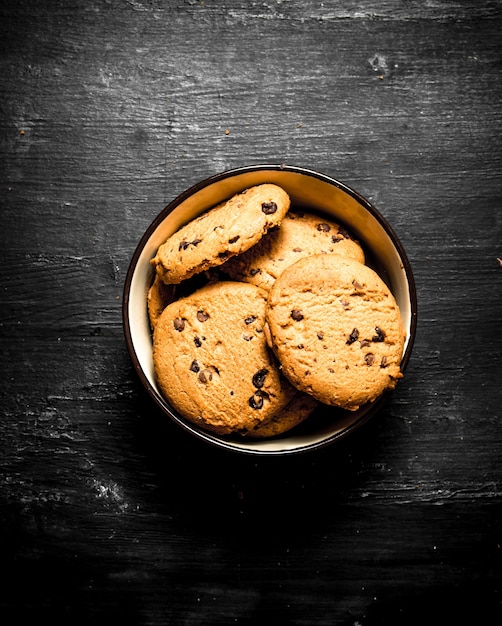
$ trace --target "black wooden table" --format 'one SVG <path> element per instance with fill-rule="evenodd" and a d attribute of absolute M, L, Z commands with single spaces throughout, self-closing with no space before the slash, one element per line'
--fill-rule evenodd
<path fill-rule="evenodd" d="M 464 615 L 474 624 L 501 623 L 502 485 L 501 303 L 502 283 L 502 56 L 501 52 L 502 2 L 495 0 L 411 2 L 384 0 L 334 2 L 197 0 L 3 0 L 0 10 L 1 159 L 0 378 L 0 512 L 1 562 L 0 623 L 8 625 L 49 618 L 53 624 L 256 624 L 267 620 L 279 624 L 455 624 Z M 129 261 L 143 231 L 168 202 L 197 181 L 229 168 L 260 163 L 286 163 L 315 169 L 337 178 L 367 196 L 389 220 L 407 250 L 417 282 L 419 309 L 417 340 L 407 374 L 377 418 L 355 439 L 313 455 L 264 460 L 220 452 L 194 441 L 161 416 L 140 385 L 126 352 L 121 319 L 122 288 Z"/>

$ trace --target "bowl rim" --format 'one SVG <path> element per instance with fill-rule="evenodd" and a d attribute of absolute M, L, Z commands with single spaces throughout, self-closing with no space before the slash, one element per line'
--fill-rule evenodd
<path fill-rule="evenodd" d="M 387 391 L 381 396 L 354 422 L 341 431 L 337 432 L 322 440 L 296 447 L 279 450 L 254 449 L 237 446 L 228 441 L 194 426 L 187 421 L 183 420 L 173 411 L 168 403 L 161 398 L 148 379 L 142 368 L 134 346 L 128 312 L 129 308 L 131 285 L 138 261 L 144 247 L 154 232 L 172 211 L 190 197 L 201 190 L 225 179 L 251 172 L 266 171 L 283 171 L 315 178 L 334 186 L 350 196 L 366 209 L 377 221 L 389 237 L 401 260 L 408 286 L 410 310 L 410 321 L 408 341 L 401 362 L 401 370 L 404 372 L 409 362 L 416 334 L 417 322 L 417 300 L 416 285 L 410 261 L 404 248 L 393 228 L 374 205 L 358 192 L 349 186 L 326 174 L 300 166 L 281 164 L 257 164 L 228 169 L 199 181 L 178 195 L 163 208 L 152 221 L 141 237 L 132 255 L 124 282 L 122 304 L 122 321 L 127 349 L 136 373 L 149 396 L 163 413 L 167 413 L 170 419 L 187 432 L 217 448 L 252 456 L 286 456 L 319 450 L 345 439 L 362 427 L 376 415 L 386 400 Z"/>

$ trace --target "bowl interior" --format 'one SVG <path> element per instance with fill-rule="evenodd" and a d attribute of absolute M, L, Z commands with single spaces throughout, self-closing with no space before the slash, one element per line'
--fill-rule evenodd
<path fill-rule="evenodd" d="M 127 343 L 134 366 L 148 392 L 169 417 L 198 437 L 225 448 L 259 454 L 277 454 L 301 451 L 328 444 L 346 435 L 367 421 L 378 410 L 383 398 L 354 412 L 323 406 L 317 419 L 309 421 L 291 432 L 270 440 L 252 441 L 222 437 L 201 430 L 181 418 L 162 397 L 156 383 L 152 357 L 152 341 L 146 305 L 147 292 L 153 278 L 153 269 L 150 260 L 164 241 L 183 225 L 204 211 L 251 186 L 267 182 L 274 183 L 284 188 L 291 197 L 292 207 L 311 208 L 344 225 L 363 245 L 369 261 L 389 285 L 399 305 L 407 335 L 402 363 L 403 370 L 409 359 L 415 333 L 416 315 L 415 289 L 410 266 L 403 249 L 392 229 L 373 206 L 351 189 L 324 175 L 304 169 L 286 166 L 254 166 L 230 171 L 211 178 L 193 187 L 169 204 L 153 222 L 142 238 L 133 257 L 126 280 L 124 295 L 124 323 Z"/>

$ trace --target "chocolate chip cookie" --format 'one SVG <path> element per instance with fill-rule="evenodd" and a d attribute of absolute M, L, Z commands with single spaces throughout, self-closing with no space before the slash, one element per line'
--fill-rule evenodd
<path fill-rule="evenodd" d="M 267 344 L 263 330 L 265 321 L 266 292 L 251 284 L 228 281 L 223 281 L 204 286 L 190 295 L 169 304 L 158 318 L 153 337 L 153 355 L 155 372 L 160 390 L 169 403 L 184 417 L 202 428 L 223 435 L 235 434 L 244 435 L 266 424 L 297 395 L 297 391 L 281 373 L 277 363 Z"/>
<path fill-rule="evenodd" d="M 317 400 L 308 394 L 298 391 L 293 398 L 283 409 L 279 410 L 271 420 L 264 424 L 246 433 L 248 438 L 257 439 L 263 439 L 278 436 L 287 432 L 304 422 L 309 417 L 310 417 L 319 404 Z"/>
<path fill-rule="evenodd" d="M 272 230 L 255 245 L 247 251 L 230 259 L 222 268 L 232 279 L 250 282 L 268 290 L 285 268 L 303 257 L 324 253 L 336 253 L 364 262 L 365 256 L 362 248 L 343 226 L 333 221 L 309 212 L 297 211 L 292 209 L 286 215 L 279 228 Z"/>
<path fill-rule="evenodd" d="M 193 220 L 172 235 L 158 250 L 151 262 L 155 267 L 157 273 L 166 284 L 176 284 L 209 268 L 219 266 L 233 256 L 242 253 L 258 242 L 269 229 L 279 225 L 290 207 L 290 198 L 282 188 L 273 184 L 264 184 L 252 187 L 241 193 L 236 195 Z"/>
<path fill-rule="evenodd" d="M 266 312 L 270 341 L 288 379 L 300 390 L 310 394 L 321 402 L 352 410 L 376 399 L 386 390 L 394 388 L 402 374 L 400 368 L 405 336 L 399 308 L 390 290 L 374 270 L 358 261 L 330 254 L 303 258 L 284 270 L 270 290 Z"/>
<path fill-rule="evenodd" d="M 152 330 L 154 329 L 161 314 L 167 305 L 174 300 L 174 285 L 167 285 L 160 279 L 159 275 L 156 274 L 153 282 L 148 291 L 147 300 L 148 316 Z"/>

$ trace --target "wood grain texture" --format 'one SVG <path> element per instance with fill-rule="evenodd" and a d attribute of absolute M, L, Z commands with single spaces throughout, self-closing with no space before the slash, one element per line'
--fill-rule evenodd
<path fill-rule="evenodd" d="M 0 8 L 0 345 L 2 352 L 0 384 L 0 510 L 2 561 L 9 578 L 0 591 L 0 613 L 5 623 L 25 623 L 47 617 L 54 623 L 195 624 L 255 624 L 267 619 L 284 624 L 398 624 L 453 623 L 463 615 L 480 624 L 500 624 L 502 595 L 501 544 L 502 449 L 500 372 L 502 363 L 502 211 L 502 112 L 501 3 L 497 1 L 335 1 L 126 0 L 122 1 L 4 0 Z M 203 178 L 231 167 L 265 162 L 302 165 L 331 175 L 366 195 L 388 219 L 408 252 L 418 288 L 419 324 L 413 355 L 405 377 L 376 421 L 353 440 L 319 454 L 276 462 L 236 457 L 205 448 L 163 420 L 142 389 L 126 353 L 121 320 L 122 288 L 129 261 L 145 228 L 170 200 Z"/>

